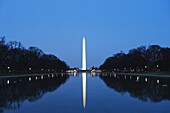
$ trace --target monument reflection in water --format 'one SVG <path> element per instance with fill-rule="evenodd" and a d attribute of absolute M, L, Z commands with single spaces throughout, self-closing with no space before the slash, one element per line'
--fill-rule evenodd
<path fill-rule="evenodd" d="M 0 78 L 0 113 L 35 113 L 39 112 L 44 113 L 48 112 L 75 113 L 83 112 L 90 113 L 94 113 L 96 112 L 101 113 L 106 112 L 110 113 L 114 112 L 125 113 L 134 112 L 141 113 L 145 112 L 152 113 L 169 113 L 170 111 L 169 107 L 170 103 L 170 77 L 152 76 L 146 76 L 124 75 L 120 75 L 112 73 L 91 73 L 81 72 L 74 75 L 73 73 L 69 74 L 62 74 L 64 73 L 35 76 L 29 76 L 6 78 Z M 86 80 L 88 80 L 88 85 L 91 85 L 88 89 L 88 95 L 86 95 Z M 86 100 L 88 96 L 88 104 Z M 64 85 L 61 87 L 62 83 Z M 148 107 L 150 109 L 145 109 Z"/>
<path fill-rule="evenodd" d="M 83 97 L 82 95 L 83 99 L 83 106 L 85 109 L 86 105 L 86 73 L 84 71 L 82 74 L 82 89 L 83 93 L 82 91 Z"/>

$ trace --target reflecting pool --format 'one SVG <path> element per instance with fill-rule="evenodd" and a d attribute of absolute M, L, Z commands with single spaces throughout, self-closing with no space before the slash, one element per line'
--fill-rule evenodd
<path fill-rule="evenodd" d="M 160 76 L 149 76 L 123 75 L 111 73 L 59 73 L 55 74 L 35 75 L 30 76 L 26 76 L 10 77 L 0 78 L 0 113 L 45 113 L 49 112 L 62 113 L 82 113 L 80 112 L 89 113 L 145 113 L 170 113 L 170 77 Z"/>

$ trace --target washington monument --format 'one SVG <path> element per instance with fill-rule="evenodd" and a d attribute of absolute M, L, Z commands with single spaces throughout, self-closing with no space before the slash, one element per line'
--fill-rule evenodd
<path fill-rule="evenodd" d="M 85 37 L 83 37 L 82 44 L 82 71 L 86 71 L 87 70 L 86 67 L 86 41 Z"/>

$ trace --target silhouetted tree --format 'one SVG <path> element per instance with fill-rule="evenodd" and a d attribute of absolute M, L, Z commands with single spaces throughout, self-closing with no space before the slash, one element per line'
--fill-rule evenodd
<path fill-rule="evenodd" d="M 169 71 L 170 69 L 170 48 L 163 48 L 157 45 L 150 45 L 147 49 L 146 46 L 141 46 L 137 48 L 130 50 L 129 53 L 126 54 L 122 52 L 116 54 L 106 59 L 104 63 L 100 66 L 100 69 L 105 70 L 123 71 L 162 71 Z"/>
<path fill-rule="evenodd" d="M 43 52 L 42 50 L 36 47 L 30 47 L 27 49 L 25 49 L 21 43 L 16 41 L 10 41 L 10 42 L 6 44 L 5 41 L 5 37 L 1 37 L 0 40 L 0 71 L 3 72 L 20 72 L 24 71 L 35 72 L 39 72 L 60 71 L 65 70 L 69 68 L 65 62 L 60 60 L 60 59 L 53 55 L 52 54 L 48 55 L 44 53 Z"/>

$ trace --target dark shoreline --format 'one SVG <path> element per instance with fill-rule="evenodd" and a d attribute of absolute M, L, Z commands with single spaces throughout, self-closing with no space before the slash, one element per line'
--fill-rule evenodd
<path fill-rule="evenodd" d="M 54 74 L 65 73 L 67 72 L 54 72 L 52 73 L 22 73 L 18 74 L 14 73 L 9 73 L 11 74 L 6 73 L 6 75 L 4 75 L 0 73 L 0 78 L 4 78 L 17 77 L 31 76 L 36 76 L 43 75 Z"/>
<path fill-rule="evenodd" d="M 131 76 L 129 75 L 136 76 L 149 76 L 162 77 L 170 77 L 170 74 L 162 74 L 148 73 L 116 73 L 114 74 L 123 75 L 127 75 Z"/>

